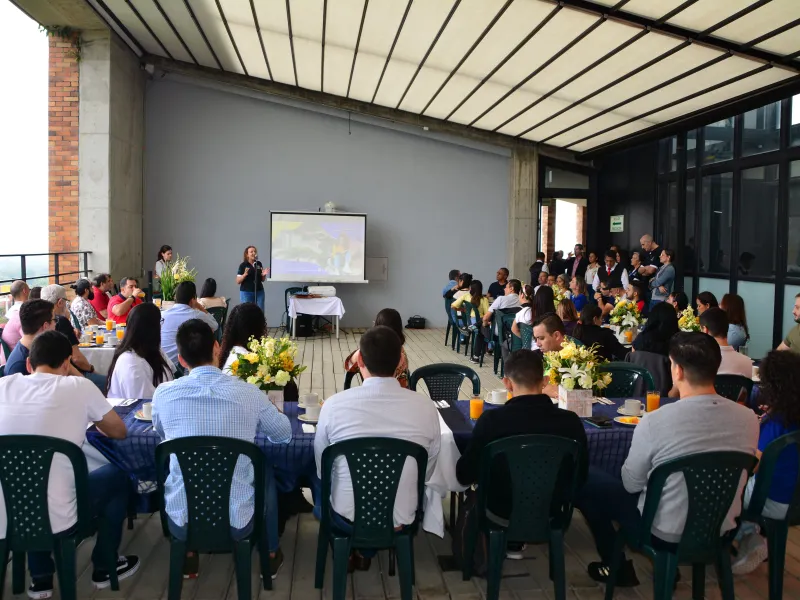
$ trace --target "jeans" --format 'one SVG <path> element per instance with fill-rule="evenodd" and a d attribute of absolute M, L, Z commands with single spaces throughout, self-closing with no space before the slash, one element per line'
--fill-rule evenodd
<path fill-rule="evenodd" d="M 788 504 L 780 503 L 767 498 L 761 514 L 764 517 L 777 520 L 781 520 L 785 519 L 789 506 Z M 757 524 L 743 520 L 735 540 L 739 541 L 747 535 L 756 533 L 758 529 Z M 756 476 L 751 476 L 748 480 L 744 493 L 743 504 L 743 508 L 748 508 L 755 484 Z"/>
<path fill-rule="evenodd" d="M 90 509 L 93 517 L 104 517 L 107 525 L 105 536 L 98 535 L 92 554 L 92 562 L 96 571 L 106 571 L 105 561 L 108 550 L 118 551 L 121 539 L 123 522 L 126 517 L 130 487 L 128 477 L 114 465 L 107 465 L 88 474 L 88 485 Z M 56 572 L 50 552 L 44 551 L 28 552 L 28 563 L 31 577 L 35 579 L 51 576 Z"/>
<path fill-rule="evenodd" d="M 265 483 L 264 516 L 261 535 L 266 541 L 269 553 L 274 553 L 279 549 L 280 543 L 279 537 L 278 508 L 277 493 L 274 474 L 271 465 L 266 465 L 265 470 Z M 168 518 L 168 526 L 173 536 L 181 540 L 186 540 L 188 532 L 188 524 L 178 525 Z M 231 527 L 231 535 L 234 540 L 238 541 L 248 536 L 253 530 L 253 520 L 252 520 L 242 528 Z"/>
<path fill-rule="evenodd" d="M 259 290 L 257 293 L 251 292 L 240 291 L 240 303 L 256 303 L 263 312 L 265 307 L 264 294 L 264 290 Z"/>
<path fill-rule="evenodd" d="M 87 379 L 97 386 L 104 395 L 106 392 L 107 376 L 102 375 L 95 373 L 86 372 L 84 375 L 86 379 Z"/>

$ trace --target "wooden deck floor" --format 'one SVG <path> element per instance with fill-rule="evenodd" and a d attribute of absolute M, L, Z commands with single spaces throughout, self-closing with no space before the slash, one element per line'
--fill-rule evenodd
<path fill-rule="evenodd" d="M 166 598 L 169 547 L 161 532 L 158 515 L 140 515 L 133 530 L 124 532 L 121 554 L 138 554 L 143 562 L 137 575 L 121 583 L 121 592 L 92 590 L 90 554 L 94 542 L 83 543 L 78 552 L 79 598 L 150 600 Z M 299 600 L 330 597 L 330 563 L 325 590 L 314 590 L 314 565 L 318 527 L 313 515 L 306 514 L 290 519 L 281 542 L 286 561 L 270 593 L 257 586 L 258 570 L 254 560 L 253 595 L 262 599 Z M 449 536 L 443 539 L 422 532 L 415 541 L 416 579 L 415 595 L 420 600 L 476 600 L 485 597 L 485 582 L 480 579 L 464 582 L 458 572 L 441 572 L 437 556 L 451 554 Z M 356 347 L 362 330 L 343 330 L 339 341 L 332 337 L 316 338 L 300 342 L 303 364 L 310 366 L 299 382 L 301 392 L 316 391 L 324 398 L 342 389 L 344 378 L 342 371 L 343 359 Z M 526 599 L 553 598 L 553 590 L 549 580 L 546 545 L 527 548 L 524 561 L 505 561 L 501 595 L 502 599 Z M 593 541 L 578 511 L 566 538 L 568 599 L 600 600 L 605 588 L 594 583 L 586 573 L 586 563 L 597 559 Z M 226 555 L 201 556 L 199 579 L 184 582 L 182 598 L 186 600 L 236 600 L 237 592 L 232 562 Z M 381 553 L 368 572 L 354 574 L 348 582 L 348 598 L 369 599 L 400 598 L 397 578 L 387 576 L 387 554 Z M 469 362 L 443 345 L 444 330 L 407 331 L 406 349 L 411 369 L 436 362 Z M 800 598 L 800 531 L 794 530 L 790 532 L 786 559 L 785 598 Z M 735 579 L 736 597 L 743 600 L 767 599 L 767 572 L 765 563 L 753 574 Z M 627 599 L 652 599 L 652 571 L 649 561 L 638 555 L 633 557 L 642 586 L 617 591 L 616 597 Z M 500 386 L 500 382 L 493 374 L 490 364 L 478 370 L 485 391 Z M 683 579 L 674 598 L 691 599 L 690 572 L 682 567 Z M 714 578 L 709 573 L 706 591 L 707 598 L 720 598 Z M 6 597 L 11 597 L 10 572 L 5 591 Z M 465 398 L 472 392 L 465 387 L 462 392 Z"/>

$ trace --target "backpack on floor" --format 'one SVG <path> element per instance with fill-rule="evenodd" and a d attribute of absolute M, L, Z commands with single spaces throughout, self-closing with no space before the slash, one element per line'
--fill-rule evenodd
<path fill-rule="evenodd" d="M 466 541 L 468 537 L 478 526 L 477 492 L 469 488 L 465 493 L 465 498 L 460 508 L 456 521 L 455 529 L 452 533 L 452 548 L 454 559 L 460 570 L 463 566 L 466 549 Z M 488 557 L 488 545 L 486 536 L 480 531 L 476 543 L 473 561 L 473 576 L 486 577 Z"/>

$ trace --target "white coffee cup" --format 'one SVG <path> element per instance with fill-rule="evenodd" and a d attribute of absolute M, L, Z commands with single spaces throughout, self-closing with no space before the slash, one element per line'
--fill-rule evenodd
<path fill-rule="evenodd" d="M 142 416 L 147 419 L 152 419 L 152 402 L 147 402 L 142 405 L 142 410 L 141 408 Z"/>
<path fill-rule="evenodd" d="M 754 365 L 753 367 L 752 365 L 752 373 L 751 378 L 754 380 L 759 380 L 759 367 Z"/>
<path fill-rule="evenodd" d="M 634 399 L 627 399 L 625 401 L 623 410 L 626 414 L 638 416 L 642 410 L 642 402 L 638 400 Z"/>
<path fill-rule="evenodd" d="M 505 404 L 507 400 L 508 396 L 508 391 L 505 388 L 501 389 L 496 389 L 491 392 L 492 400 L 490 401 L 494 404 Z"/>
<path fill-rule="evenodd" d="M 303 394 L 305 395 L 300 396 L 299 403 L 299 407 L 318 406 L 319 404 L 319 397 L 317 393 L 313 393 Z"/>
<path fill-rule="evenodd" d="M 84 333 L 81 337 L 81 343 L 91 343 L 92 339 L 90 334 L 88 333 Z"/>
<path fill-rule="evenodd" d="M 308 404 L 304 406 L 305 410 L 306 417 L 310 419 L 314 419 L 315 420 L 319 418 L 320 413 L 322 406 L 318 402 L 315 404 Z"/>

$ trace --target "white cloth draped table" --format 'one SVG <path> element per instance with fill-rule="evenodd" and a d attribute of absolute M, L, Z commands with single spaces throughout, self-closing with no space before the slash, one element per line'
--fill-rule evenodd
<path fill-rule="evenodd" d="M 89 363 L 95 367 L 95 373 L 100 375 L 107 376 L 111 365 L 116 347 L 107 347 L 94 348 L 80 348 L 81 353 L 85 356 Z"/>
<path fill-rule="evenodd" d="M 468 487 L 460 484 L 456 477 L 456 464 L 461 455 L 455 442 L 453 433 L 439 414 L 439 418 L 441 433 L 441 445 L 435 469 L 425 489 L 423 529 L 444 538 L 444 515 L 442 501 L 450 492 L 464 492 Z"/>
<path fill-rule="evenodd" d="M 288 311 L 288 315 L 293 321 L 292 337 L 296 337 L 296 318 L 300 314 L 319 316 L 331 316 L 335 318 L 336 336 L 338 339 L 339 331 L 339 319 L 346 313 L 341 298 L 335 297 L 304 298 L 302 297 L 292 296 L 289 300 Z"/>

